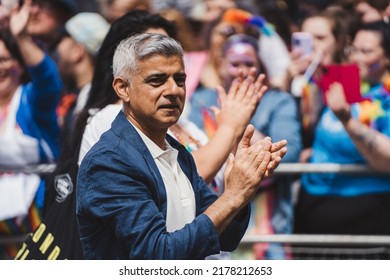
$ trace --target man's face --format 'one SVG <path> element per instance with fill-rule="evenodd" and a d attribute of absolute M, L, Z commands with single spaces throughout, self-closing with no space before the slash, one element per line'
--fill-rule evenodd
<path fill-rule="evenodd" d="M 139 68 L 137 73 L 131 77 L 131 84 L 127 86 L 128 98 L 122 99 L 130 107 L 125 107 L 127 116 L 131 118 L 139 128 L 145 132 L 152 133 L 167 129 L 178 121 L 183 109 L 185 100 L 185 81 L 186 77 L 182 57 L 178 56 L 165 57 L 165 56 L 156 55 L 139 62 Z"/>

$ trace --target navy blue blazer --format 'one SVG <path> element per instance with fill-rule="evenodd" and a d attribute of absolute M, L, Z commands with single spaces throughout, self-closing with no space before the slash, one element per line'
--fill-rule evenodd
<path fill-rule="evenodd" d="M 209 255 L 216 254 L 221 251 L 232 251 L 237 247 L 246 230 L 249 219 L 249 207 L 245 218 L 241 222 L 234 220 L 219 238 L 211 220 L 203 212 L 218 198 L 209 189 L 197 172 L 194 160 L 189 152 L 178 142 L 167 134 L 167 140 L 171 146 L 179 151 L 178 161 L 183 171 L 189 179 L 193 187 L 196 203 L 196 218 L 182 229 L 169 233 L 166 229 L 167 197 L 163 180 L 152 156 L 140 136 L 121 111 L 113 122 L 111 129 L 104 133 L 100 139 L 86 155 L 80 166 L 77 183 L 77 215 L 81 240 L 86 259 L 203 259 Z"/>

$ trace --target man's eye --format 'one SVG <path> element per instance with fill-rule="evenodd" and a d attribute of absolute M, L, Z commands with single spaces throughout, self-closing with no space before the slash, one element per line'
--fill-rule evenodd
<path fill-rule="evenodd" d="M 186 78 L 184 77 L 178 77 L 174 79 L 176 80 L 175 81 L 178 86 L 181 87 L 185 86 L 185 84 Z"/>
<path fill-rule="evenodd" d="M 161 86 L 163 83 L 164 85 L 165 79 L 160 78 L 157 78 L 149 80 L 149 84 L 150 84 L 155 87 Z"/>

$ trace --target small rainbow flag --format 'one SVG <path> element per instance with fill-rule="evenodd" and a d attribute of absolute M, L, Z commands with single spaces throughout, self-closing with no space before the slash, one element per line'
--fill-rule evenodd
<path fill-rule="evenodd" d="M 372 100 L 365 100 L 359 103 L 360 105 L 360 109 L 359 118 L 360 122 L 361 122 L 369 126 L 370 126 L 372 122 L 383 116 L 385 116 L 385 111 L 383 110 L 381 101 L 376 99 L 377 100 L 370 101 Z"/>
<path fill-rule="evenodd" d="M 204 130 L 209 139 L 213 136 L 217 128 L 217 124 L 215 120 L 207 109 L 203 108 L 202 111 L 203 122 Z"/>
<path fill-rule="evenodd" d="M 274 32 L 274 28 L 266 21 L 264 17 L 257 15 L 253 15 L 250 13 L 246 11 L 240 9 L 234 8 L 230 8 L 225 11 L 225 12 L 223 16 L 223 20 L 227 22 L 232 22 L 243 23 L 253 25 L 258 27 L 264 35 L 268 36 L 272 36 Z"/>

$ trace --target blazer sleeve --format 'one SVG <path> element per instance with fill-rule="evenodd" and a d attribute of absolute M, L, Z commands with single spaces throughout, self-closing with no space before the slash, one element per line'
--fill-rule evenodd
<path fill-rule="evenodd" d="M 220 251 L 232 251 L 236 249 L 246 231 L 249 222 L 250 214 L 250 207 L 248 206 L 243 209 L 244 214 L 240 220 L 234 219 L 219 238 Z M 198 178 L 198 185 L 200 189 L 201 199 L 202 203 L 201 212 L 202 213 L 216 200 L 215 195 L 208 187 L 200 175 Z"/>

